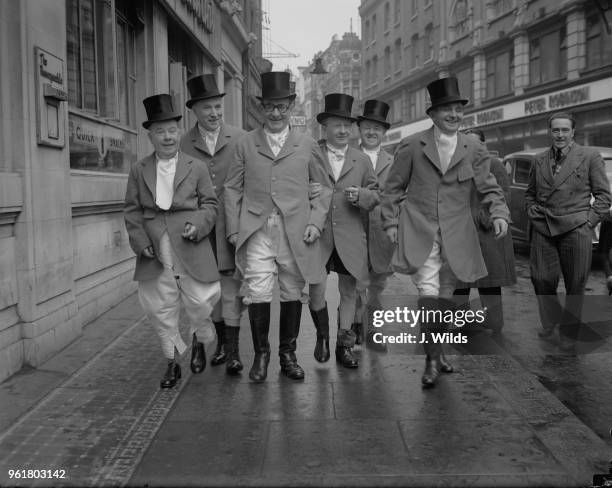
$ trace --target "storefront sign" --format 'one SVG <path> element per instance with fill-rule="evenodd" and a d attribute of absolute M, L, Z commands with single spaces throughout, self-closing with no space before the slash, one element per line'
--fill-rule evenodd
<path fill-rule="evenodd" d="M 69 122 L 69 139 L 71 150 L 76 146 L 95 148 L 102 159 L 108 151 L 119 152 L 125 152 L 127 147 L 124 131 L 104 124 L 98 124 L 70 113 Z"/>
<path fill-rule="evenodd" d="M 590 90 L 588 85 L 580 88 L 572 89 L 542 97 L 530 100 L 524 102 L 524 110 L 526 115 L 530 115 L 534 114 L 562 108 L 588 102 L 590 101 Z"/>

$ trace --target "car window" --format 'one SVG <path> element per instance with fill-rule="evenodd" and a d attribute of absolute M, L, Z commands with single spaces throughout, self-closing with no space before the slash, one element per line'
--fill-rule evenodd
<path fill-rule="evenodd" d="M 531 165 L 531 161 L 523 159 L 516 159 L 514 167 L 514 175 L 513 182 L 519 184 L 528 184 L 529 180 L 529 176 Z"/>
<path fill-rule="evenodd" d="M 608 177 L 608 178 L 612 185 L 612 159 L 610 159 L 606 158 L 605 160 L 604 158 L 605 164 L 606 173 Z"/>

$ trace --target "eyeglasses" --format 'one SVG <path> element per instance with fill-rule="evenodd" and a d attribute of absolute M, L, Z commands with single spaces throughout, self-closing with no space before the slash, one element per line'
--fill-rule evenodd
<path fill-rule="evenodd" d="M 284 103 L 278 104 L 266 103 L 262 105 L 264 110 L 266 113 L 270 113 L 274 111 L 274 109 L 277 109 L 280 114 L 284 114 L 285 113 L 289 110 L 290 106 L 289 104 Z"/>

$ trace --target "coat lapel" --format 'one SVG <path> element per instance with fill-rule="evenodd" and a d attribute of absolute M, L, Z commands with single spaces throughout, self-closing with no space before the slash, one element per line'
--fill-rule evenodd
<path fill-rule="evenodd" d="M 300 139 L 298 133 L 294 130 L 290 130 L 284 145 L 279 153 L 276 157 L 275 163 L 281 159 L 286 157 L 295 152 L 299 146 Z"/>
<path fill-rule="evenodd" d="M 194 160 L 189 156 L 188 156 L 183 153 L 179 153 L 176 169 L 173 188 L 175 192 L 178 187 L 191 171 L 191 162 Z"/>
<path fill-rule="evenodd" d="M 356 160 L 355 152 L 356 150 L 349 146 L 346 153 L 344 162 L 339 176 L 338 181 L 341 179 L 355 166 Z"/>
<path fill-rule="evenodd" d="M 563 183 L 576 168 L 580 165 L 582 161 L 578 154 L 577 155 L 576 146 L 574 145 L 571 149 L 562 165 L 559 173 L 555 176 L 553 176 L 553 181 L 552 190 L 556 189 L 559 185 Z M 550 163 L 549 164 L 549 170 L 552 171 Z"/>
<path fill-rule="evenodd" d="M 388 153 L 381 149 L 377 162 L 375 170 L 377 177 L 380 177 L 381 175 L 392 162 L 392 157 Z"/>
<path fill-rule="evenodd" d="M 321 152 L 323 155 L 327 172 L 330 178 L 331 183 L 336 181 L 333 172 L 331 165 L 329 161 L 328 153 L 326 145 L 325 140 L 320 140 L 319 145 Z"/>
<path fill-rule="evenodd" d="M 542 160 L 536 160 L 537 167 L 536 170 L 539 170 L 543 177 L 552 187 L 554 184 L 554 177 L 552 171 L 551 163 L 550 158 L 550 151 L 548 151 Z"/>
<path fill-rule="evenodd" d="M 156 159 L 154 154 L 148 156 L 143 165 L 143 178 L 153 197 L 155 200 L 156 192 L 156 180 L 157 176 L 156 167 Z"/>
<path fill-rule="evenodd" d="M 452 156 L 448 167 L 447 172 L 453 167 L 457 164 L 466 156 L 467 152 L 467 144 L 464 138 L 467 137 L 463 134 L 459 133 L 457 135 L 457 145 L 455 150 Z"/>
<path fill-rule="evenodd" d="M 229 141 L 231 137 L 227 132 L 225 128 L 225 127 L 224 123 L 221 127 L 221 128 L 220 132 L 218 136 L 215 148 L 215 154 L 217 154 Z"/>
<path fill-rule="evenodd" d="M 257 129 L 255 136 L 254 141 L 256 147 L 259 153 L 269 159 L 274 160 L 275 158 L 272 152 L 266 139 L 265 134 L 263 129 Z"/>
<path fill-rule="evenodd" d="M 432 128 L 424 133 L 421 139 L 422 143 L 424 144 L 423 151 L 424 154 L 439 171 L 441 171 L 441 165 L 437 148 L 434 139 L 434 130 L 432 125 Z"/>

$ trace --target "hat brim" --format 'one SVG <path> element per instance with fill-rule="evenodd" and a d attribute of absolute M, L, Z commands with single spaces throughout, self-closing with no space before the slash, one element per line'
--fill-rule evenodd
<path fill-rule="evenodd" d="M 167 117 L 164 117 L 152 120 L 148 120 L 143 122 L 142 125 L 145 129 L 148 129 L 153 123 L 157 122 L 161 122 L 170 120 L 174 120 L 178 121 L 182 119 L 182 115 L 175 114 Z"/>
<path fill-rule="evenodd" d="M 436 100 L 436 102 L 434 103 L 425 110 L 428 115 L 431 110 L 440 106 L 452 103 L 456 103 L 458 102 L 463 104 L 464 106 L 469 103 L 469 99 L 462 98 L 458 97 L 447 97 L 447 98 Z"/>
<path fill-rule="evenodd" d="M 323 113 L 319 113 L 316 117 L 317 122 L 321 123 L 326 119 L 331 117 L 335 117 L 343 119 L 349 120 L 352 122 L 356 122 L 357 120 L 356 118 L 344 114 L 340 114 L 331 112 L 321 112 Z"/>
<path fill-rule="evenodd" d="M 216 94 L 199 97 L 193 98 L 187 101 L 186 104 L 187 108 L 191 108 L 194 103 L 198 101 L 203 100 L 214 98 L 219 98 L 223 97 L 227 94 L 225 93 L 218 93 L 220 94 Z"/>
<path fill-rule="evenodd" d="M 295 99 L 297 95 L 295 94 L 288 94 L 290 95 L 276 96 L 268 96 L 264 97 L 260 96 L 255 96 L 261 103 L 264 99 L 267 100 L 272 100 L 289 99 L 293 100 Z"/>
<path fill-rule="evenodd" d="M 368 116 L 359 116 L 358 115 L 357 120 L 358 123 L 365 120 L 365 121 L 369 121 L 378 123 L 384 126 L 387 131 L 391 126 L 392 125 L 390 123 L 379 119 L 367 117 Z"/>

